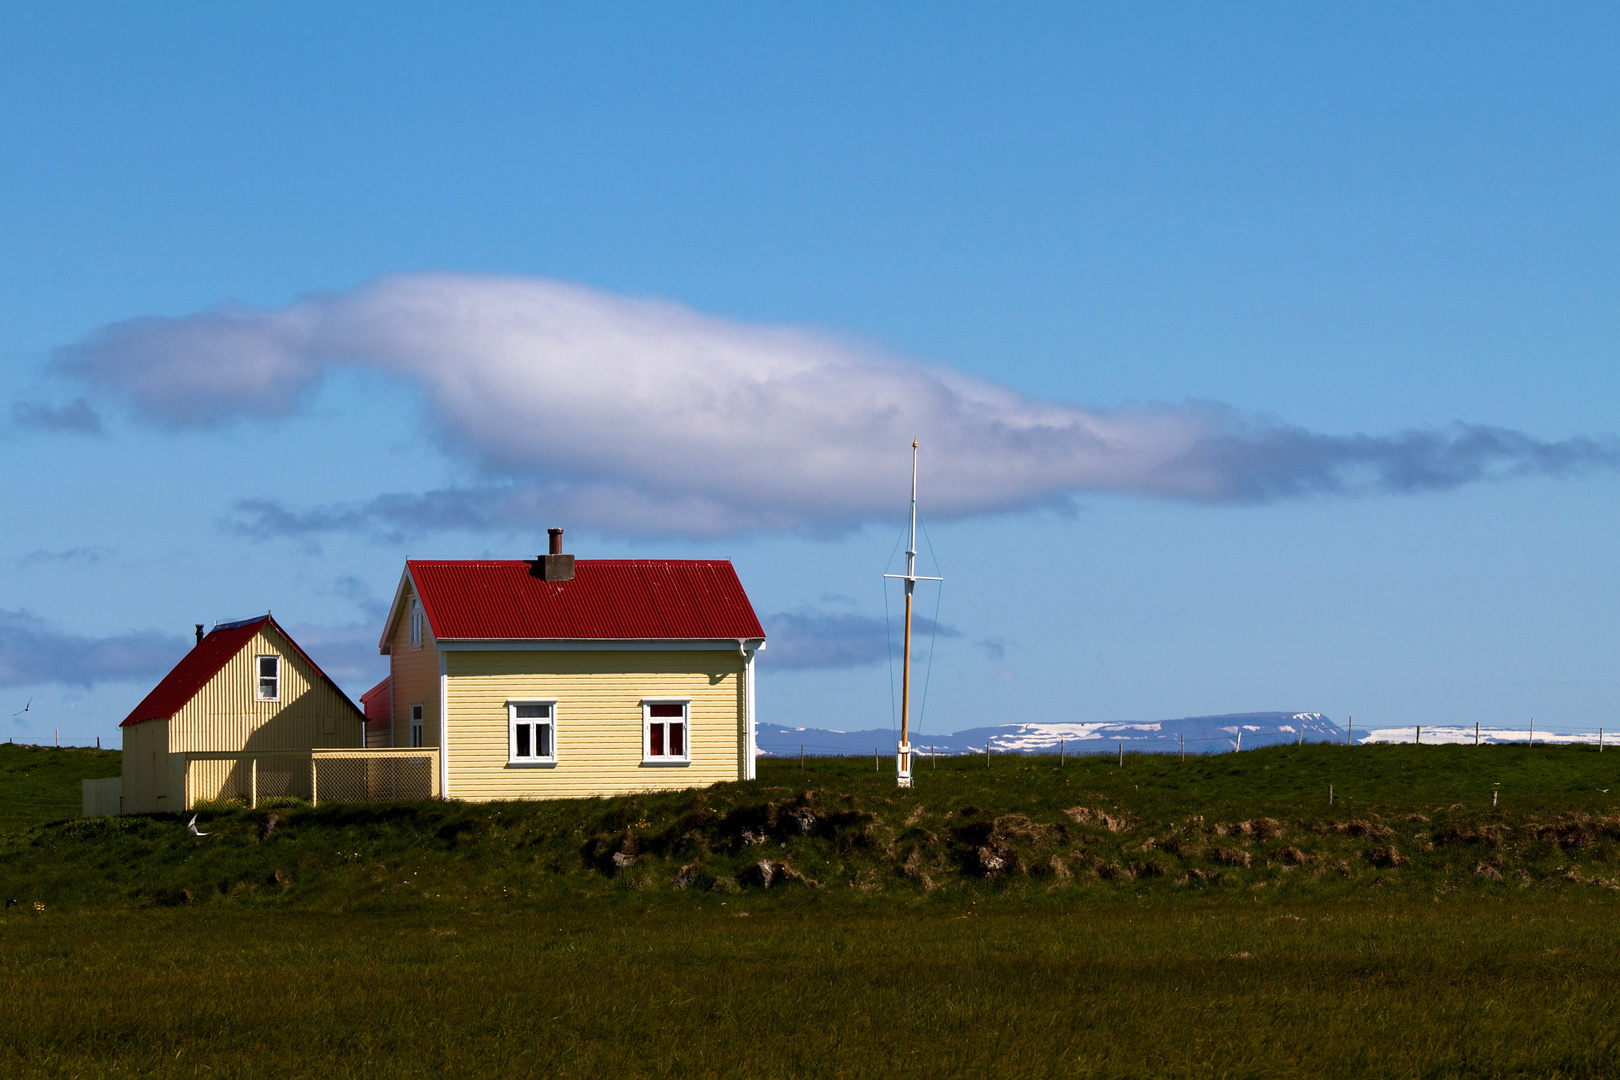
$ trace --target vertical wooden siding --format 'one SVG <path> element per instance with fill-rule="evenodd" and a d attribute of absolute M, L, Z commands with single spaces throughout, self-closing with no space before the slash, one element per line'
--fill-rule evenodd
<path fill-rule="evenodd" d="M 449 651 L 448 655 L 450 798 L 472 800 L 580 797 L 687 788 L 745 777 L 746 739 L 742 656 L 725 650 L 575 652 L 575 651 Z M 508 765 L 508 699 L 556 699 L 556 766 L 539 768 Z M 690 698 L 689 766 L 643 766 L 642 761 L 642 698 Z"/>
<path fill-rule="evenodd" d="M 89 779 L 83 780 L 81 785 L 82 809 L 82 817 L 115 816 L 121 813 L 122 781 L 118 776 L 113 778 Z"/>
<path fill-rule="evenodd" d="M 123 729 L 123 792 L 125 813 L 147 813 L 180 808 L 186 794 L 171 774 L 170 752 L 299 750 L 360 747 L 363 741 L 363 715 L 344 695 L 318 676 L 271 626 L 264 627 L 170 720 L 153 719 Z M 193 776 L 193 797 L 204 799 L 231 796 L 248 785 L 238 766 L 212 766 Z M 257 700 L 256 656 L 281 656 L 279 699 L 271 703 Z"/>
<path fill-rule="evenodd" d="M 409 610 L 414 594 L 408 583 L 403 601 L 405 614 L 400 618 L 390 644 L 391 674 L 393 695 L 394 747 L 410 747 L 410 708 L 413 703 L 423 704 L 424 747 L 437 747 L 439 743 L 439 653 L 425 616 L 423 622 L 423 643 L 418 646 L 411 645 Z"/>
<path fill-rule="evenodd" d="M 155 719 L 122 728 L 122 784 L 123 812 L 129 814 L 157 812 L 157 795 L 167 795 L 169 723 L 165 720 Z"/>
<path fill-rule="evenodd" d="M 307 750 L 313 748 L 347 748 L 363 746 L 363 715 L 342 693 L 316 674 L 270 625 L 265 625 L 171 720 L 170 750 L 177 751 Z M 256 657 L 270 654 L 281 658 L 279 695 L 277 701 L 260 701 L 257 697 Z"/>

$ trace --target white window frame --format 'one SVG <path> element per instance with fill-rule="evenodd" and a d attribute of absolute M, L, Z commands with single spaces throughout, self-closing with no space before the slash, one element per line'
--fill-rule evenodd
<path fill-rule="evenodd" d="M 423 630 L 424 616 L 419 599 L 412 597 L 409 613 L 409 622 L 410 644 L 412 648 L 420 648 L 423 643 Z"/>
<path fill-rule="evenodd" d="M 691 763 L 692 731 L 690 698 L 642 698 L 643 766 L 672 767 L 686 766 Z M 651 730 L 654 722 L 650 708 L 655 705 L 679 705 L 683 707 L 682 724 L 684 729 L 683 753 L 678 756 L 666 753 L 656 757 L 651 754 Z M 657 723 L 668 723 L 667 718 L 660 718 Z M 668 744 L 666 735 L 666 750 Z"/>
<path fill-rule="evenodd" d="M 414 702 L 409 707 L 409 730 L 408 735 L 410 748 L 421 748 L 424 744 L 425 729 L 424 718 L 425 711 L 423 702 Z"/>
<path fill-rule="evenodd" d="M 520 768 L 540 768 L 555 767 L 558 760 L 558 742 L 557 699 L 527 698 L 523 699 L 512 699 L 507 702 L 508 720 L 508 766 Z M 549 714 L 544 722 L 550 727 L 550 755 L 543 757 L 536 755 L 522 759 L 517 756 L 517 728 L 520 723 L 537 724 L 536 718 L 518 718 L 517 711 L 519 706 L 543 706 L 548 708 Z"/>
<path fill-rule="evenodd" d="M 281 656 L 272 654 L 259 654 L 255 656 L 254 669 L 255 700 L 263 702 L 277 702 L 281 700 L 279 692 L 282 674 Z M 268 678 L 274 681 L 274 693 L 267 696 L 264 692 L 264 683 L 267 677 L 263 674 L 263 663 L 266 659 L 274 662 L 274 674 Z"/>

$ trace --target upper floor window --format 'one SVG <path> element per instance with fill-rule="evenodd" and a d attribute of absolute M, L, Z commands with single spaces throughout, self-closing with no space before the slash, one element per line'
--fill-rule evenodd
<path fill-rule="evenodd" d="M 263 701 L 279 701 L 280 656 L 261 655 L 256 658 L 257 682 L 257 699 Z"/>
<path fill-rule="evenodd" d="M 689 763 L 689 749 L 688 700 L 671 701 L 643 701 L 644 725 L 644 764 L 665 764 L 676 765 Z"/>
<path fill-rule="evenodd" d="M 411 602 L 409 622 L 410 634 L 410 643 L 414 646 L 421 646 L 423 639 L 423 614 L 419 602 L 413 598 Z"/>

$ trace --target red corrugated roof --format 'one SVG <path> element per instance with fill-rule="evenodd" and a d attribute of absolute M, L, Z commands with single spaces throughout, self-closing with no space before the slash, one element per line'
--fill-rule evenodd
<path fill-rule="evenodd" d="M 182 708 L 267 624 L 274 628 L 296 654 L 345 701 L 350 700 L 269 614 L 265 616 L 217 626 L 179 662 L 163 680 L 141 701 L 120 726 L 129 726 L 151 719 L 168 719 Z"/>
<path fill-rule="evenodd" d="M 390 709 L 391 699 L 390 690 L 391 676 L 385 678 L 361 696 L 360 700 L 367 722 L 387 721 L 390 717 Z"/>
<path fill-rule="evenodd" d="M 579 639 L 610 640 L 764 639 L 765 633 L 729 560 L 576 560 L 573 580 L 549 583 L 530 575 L 531 562 L 518 560 L 462 561 L 411 560 L 407 565 L 435 638 L 447 640 Z"/>

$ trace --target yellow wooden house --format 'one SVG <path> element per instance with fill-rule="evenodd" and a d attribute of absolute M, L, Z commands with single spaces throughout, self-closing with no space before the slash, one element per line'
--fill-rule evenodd
<path fill-rule="evenodd" d="M 408 561 L 378 647 L 390 660 L 390 679 L 367 694 L 375 704 L 372 745 L 438 748 L 439 792 L 446 798 L 481 800 L 600 796 L 753 779 L 755 763 L 755 656 L 766 645 L 764 632 L 729 560 L 577 560 L 560 552 L 560 530 L 553 530 L 552 553 L 534 560 Z"/>
<path fill-rule="evenodd" d="M 268 613 L 256 618 L 216 625 L 205 637 L 199 626 L 197 644 L 122 722 L 123 770 L 117 793 L 103 792 L 97 813 L 149 813 L 183 809 L 199 798 L 274 795 L 312 797 L 311 751 L 364 746 L 364 715 Z M 91 813 L 91 792 L 86 788 L 86 813 Z"/>

